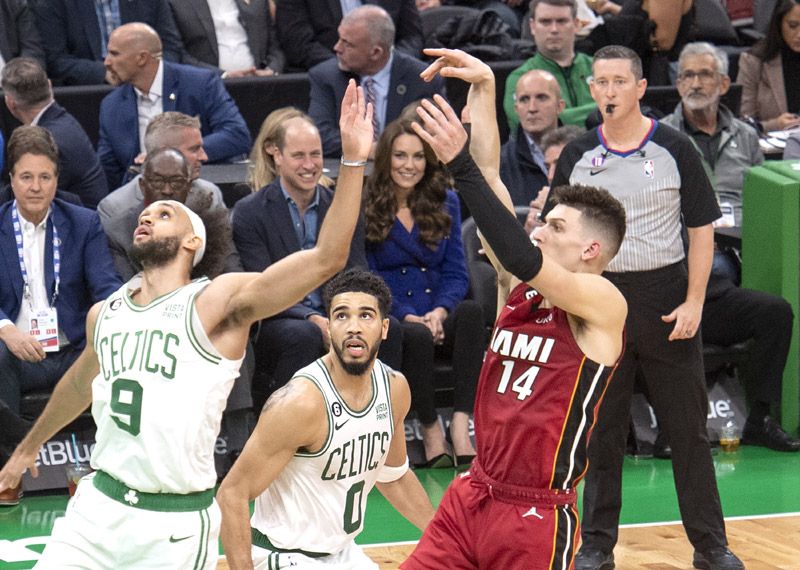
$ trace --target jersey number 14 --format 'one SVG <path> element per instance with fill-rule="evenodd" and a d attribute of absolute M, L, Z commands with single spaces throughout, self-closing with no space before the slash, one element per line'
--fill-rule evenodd
<path fill-rule="evenodd" d="M 524 400 L 532 394 L 533 390 L 533 386 L 540 369 L 538 366 L 531 366 L 515 379 L 511 385 L 511 390 L 517 394 L 517 400 Z M 505 394 L 512 380 L 512 376 L 516 361 L 512 360 L 504 360 L 502 363 L 504 369 L 497 390 L 498 393 Z"/>

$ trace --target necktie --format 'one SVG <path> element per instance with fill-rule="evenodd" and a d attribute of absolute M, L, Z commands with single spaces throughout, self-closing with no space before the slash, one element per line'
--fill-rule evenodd
<path fill-rule="evenodd" d="M 372 125 L 373 127 L 373 140 L 377 140 L 379 134 L 379 121 L 377 111 L 375 88 L 374 79 L 368 78 L 363 81 L 363 85 L 365 94 L 366 102 L 372 103 L 373 107 Z"/>

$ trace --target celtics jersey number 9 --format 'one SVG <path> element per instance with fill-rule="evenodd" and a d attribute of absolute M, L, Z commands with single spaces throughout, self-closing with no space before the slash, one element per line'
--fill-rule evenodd
<path fill-rule="evenodd" d="M 222 357 L 207 338 L 195 310 L 195 298 L 210 281 L 201 278 L 143 306 L 132 303 L 125 285 L 106 300 L 101 309 L 95 327 L 94 347 L 100 364 L 100 372 L 92 383 L 93 398 L 92 411 L 98 429 L 92 465 L 130 486 L 144 492 L 188 493 L 210 489 L 216 482 L 213 451 L 227 397 L 238 374 L 241 360 L 231 361 Z"/>

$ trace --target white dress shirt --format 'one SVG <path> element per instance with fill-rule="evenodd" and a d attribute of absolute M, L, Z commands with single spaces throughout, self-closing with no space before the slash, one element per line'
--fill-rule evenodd
<path fill-rule="evenodd" d="M 239 10 L 234 0 L 207 0 L 214 25 L 219 54 L 219 67 L 224 71 L 230 71 L 251 68 L 255 66 L 255 61 L 249 47 L 246 31 L 239 20 Z"/>
<path fill-rule="evenodd" d="M 36 225 L 26 220 L 19 211 L 19 218 L 23 242 L 23 257 L 28 278 L 29 288 L 31 295 L 30 299 L 22 299 L 20 310 L 15 323 L 18 329 L 27 334 L 30 329 L 30 320 L 34 315 L 36 310 L 44 309 L 50 306 L 50 300 L 47 293 L 45 282 L 45 248 L 47 221 L 50 214 L 49 210 L 43 221 Z"/>
<path fill-rule="evenodd" d="M 163 112 L 163 60 L 159 60 L 158 70 L 148 93 L 146 94 L 134 87 L 137 98 L 138 119 L 139 133 L 140 151 L 145 151 L 144 139 L 147 126 L 152 119 Z"/>

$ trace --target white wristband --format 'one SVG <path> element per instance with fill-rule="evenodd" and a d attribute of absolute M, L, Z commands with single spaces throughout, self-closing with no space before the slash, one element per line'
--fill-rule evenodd
<path fill-rule="evenodd" d="M 377 476 L 377 482 L 382 483 L 389 483 L 400 479 L 409 469 L 409 461 L 407 456 L 404 465 L 392 467 L 384 464 Z"/>
<path fill-rule="evenodd" d="M 363 167 L 367 165 L 369 161 L 363 160 L 365 161 L 356 161 L 346 160 L 343 156 L 340 160 L 340 164 L 343 166 L 356 167 Z"/>

